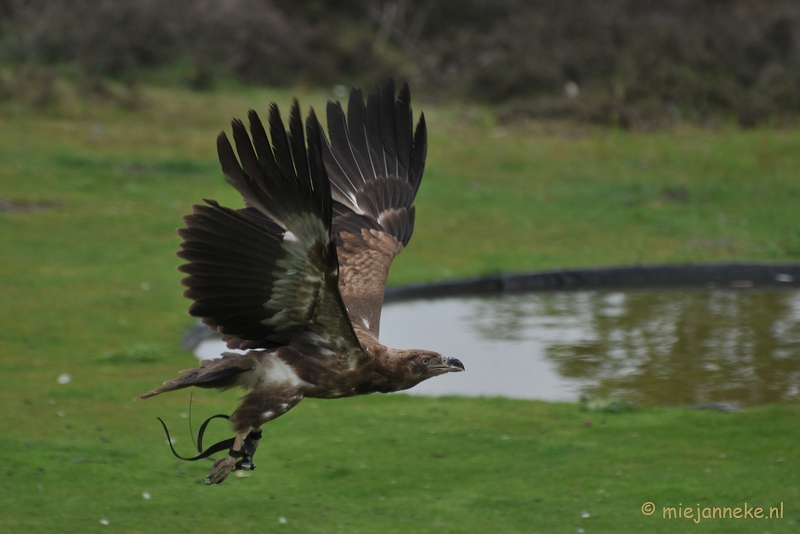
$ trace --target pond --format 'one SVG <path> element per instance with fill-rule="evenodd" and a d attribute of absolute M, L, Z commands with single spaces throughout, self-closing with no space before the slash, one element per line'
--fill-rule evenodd
<path fill-rule="evenodd" d="M 462 360 L 467 371 L 430 379 L 407 392 L 418 395 L 497 396 L 554 401 L 614 398 L 647 405 L 703 405 L 740 407 L 800 400 L 800 290 L 653 290 L 536 292 L 523 294 L 407 301 L 386 304 L 381 321 L 381 342 L 393 347 L 431 349 Z M 216 357 L 225 349 L 220 341 L 204 341 L 195 352 L 202 357 Z"/>

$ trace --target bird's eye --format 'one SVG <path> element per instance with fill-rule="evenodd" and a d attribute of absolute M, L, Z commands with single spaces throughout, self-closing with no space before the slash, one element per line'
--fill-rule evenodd
<path fill-rule="evenodd" d="M 423 364 L 426 365 L 429 363 L 430 359 L 428 358 L 423 358 L 422 361 Z"/>

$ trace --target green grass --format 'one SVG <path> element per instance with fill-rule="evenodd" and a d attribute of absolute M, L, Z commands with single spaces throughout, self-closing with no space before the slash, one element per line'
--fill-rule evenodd
<path fill-rule="evenodd" d="M 263 111 L 271 99 L 288 108 L 290 92 L 250 89 L 202 94 L 145 87 L 146 108 L 131 112 L 69 100 L 57 108 L 37 113 L 9 102 L 0 106 L 0 200 L 47 210 L 0 213 L 0 445 L 6 474 L 0 486 L 0 531 L 226 532 L 244 530 L 299 532 L 578 532 L 672 532 L 689 529 L 705 532 L 789 532 L 799 518 L 797 406 L 771 406 L 734 414 L 662 408 L 612 414 L 581 411 L 580 405 L 486 399 L 431 399 L 376 396 L 332 402 L 308 401 L 268 426 L 255 473 L 210 489 L 198 482 L 211 465 L 182 463 L 170 457 L 155 416 L 164 416 L 177 434 L 179 450 L 188 455 L 191 446 L 181 413 L 188 411 L 188 395 L 175 394 L 136 404 L 129 399 L 192 365 L 193 358 L 178 347 L 181 334 L 191 323 L 179 285 L 176 228 L 190 204 L 204 197 L 239 206 L 236 192 L 224 183 L 215 157 L 214 138 L 232 116 L 243 116 L 249 106 Z M 737 260 L 790 261 L 800 260 L 800 130 L 680 130 L 646 135 L 604 130 L 560 129 L 553 135 L 495 128 L 484 109 L 427 107 L 429 123 L 429 160 L 419 197 L 416 236 L 392 269 L 392 284 L 504 271 L 617 264 Z M 643 502 L 694 506 L 785 505 L 784 520 L 752 524 L 754 520 L 711 520 L 690 526 L 639 512 Z M 196 392 L 194 421 L 233 409 L 237 395 Z M 322 110 L 327 95 L 300 91 L 301 102 Z M 228 436 L 221 422 L 208 440 Z M 56 383 L 62 372 L 72 375 L 69 384 Z"/>
<path fill-rule="evenodd" d="M 800 517 L 796 418 L 797 408 L 776 406 L 736 414 L 668 409 L 650 409 L 621 414 L 582 413 L 575 405 L 493 399 L 428 399 L 399 396 L 377 396 L 332 402 L 306 400 L 288 416 L 268 425 L 256 469 L 248 478 L 231 478 L 221 486 L 205 487 L 199 480 L 211 464 L 188 464 L 171 458 L 154 416 L 164 416 L 177 434 L 176 447 L 189 454 L 191 445 L 185 425 L 186 397 L 139 406 L 119 397 L 147 386 L 147 380 L 138 376 L 126 383 L 126 373 L 103 373 L 99 376 L 107 382 L 94 389 L 86 383 L 44 386 L 44 398 L 29 392 L 5 404 L 14 433 L 0 438 L 5 455 L 3 532 L 40 531 L 52 525 L 78 532 L 102 531 L 99 519 L 107 519 L 116 532 L 223 532 L 258 529 L 297 532 L 575 532 L 579 526 L 587 532 L 680 532 L 679 521 L 662 519 L 661 506 L 777 506 L 784 501 L 785 515 L 763 529 L 784 532 Z M 223 401 L 210 394 L 195 397 L 195 416 L 232 409 L 232 395 Z M 698 526 L 704 532 L 754 532 L 752 521 L 716 520 Z M 639 508 L 648 500 L 658 504 L 659 514 L 644 517 Z M 227 438 L 221 424 L 214 431 Z"/>

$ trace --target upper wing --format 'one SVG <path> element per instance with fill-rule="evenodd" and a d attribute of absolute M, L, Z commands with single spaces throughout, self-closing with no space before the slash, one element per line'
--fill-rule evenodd
<path fill-rule="evenodd" d="M 346 119 L 341 103 L 327 103 L 327 119 L 330 142 L 323 145 L 323 158 L 330 180 L 333 199 L 333 233 L 336 239 L 340 268 L 339 287 L 353 323 L 362 325 L 378 337 L 381 311 L 386 281 L 392 260 L 407 244 L 413 232 L 415 211 L 413 204 L 423 173 L 427 147 L 425 117 L 421 115 L 415 132 L 408 85 L 404 84 L 395 98 L 395 83 L 390 79 L 365 101 L 360 89 L 351 90 Z"/>
<path fill-rule="evenodd" d="M 255 111 L 249 112 L 252 143 L 241 121 L 232 121 L 233 135 L 241 166 L 227 137 L 223 132 L 216 140 L 220 162 L 229 183 L 241 193 L 247 207 L 243 209 L 229 209 L 207 199 L 205 206 L 193 206 L 193 214 L 185 216 L 186 228 L 177 231 L 184 240 L 177 255 L 189 262 L 178 268 L 189 275 L 181 281 L 188 288 L 183 295 L 194 300 L 189 312 L 220 333 L 230 348 L 253 348 L 306 343 L 329 349 L 318 353 L 352 362 L 361 352 L 338 287 L 338 266 L 335 242 L 331 235 L 332 202 L 329 183 L 321 157 L 322 131 L 312 109 L 306 124 L 308 151 L 296 100 L 290 112 L 288 133 L 284 128 L 276 105 L 271 105 L 269 121 L 271 144 Z"/>

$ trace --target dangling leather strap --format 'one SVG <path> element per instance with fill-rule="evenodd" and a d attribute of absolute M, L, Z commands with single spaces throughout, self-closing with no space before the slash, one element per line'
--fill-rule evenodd
<path fill-rule="evenodd" d="M 217 414 L 206 419 L 199 429 L 197 443 L 198 455 L 190 458 L 180 456 L 175 450 L 167 427 L 164 421 L 159 417 L 158 418 L 164 428 L 171 451 L 176 458 L 186 461 L 195 461 L 207 458 L 212 455 L 229 448 L 228 454 L 234 458 L 241 458 L 244 456 L 251 458 L 255 451 L 253 442 L 261 439 L 262 435 L 261 429 L 254 430 L 246 438 L 241 451 L 232 451 L 232 447 L 235 442 L 235 438 L 231 438 L 219 442 L 211 446 L 203 452 L 202 447 L 202 443 L 204 434 L 210 421 L 217 418 L 230 419 L 226 414 Z"/>
<path fill-rule="evenodd" d="M 163 420 L 159 417 L 158 419 L 161 423 L 167 437 L 168 443 L 173 454 L 177 458 L 186 461 L 195 461 L 204 459 L 214 454 L 231 448 L 235 442 L 235 438 L 231 438 L 217 443 L 202 452 L 202 438 L 208 424 L 212 419 L 219 418 L 229 419 L 229 416 L 222 414 L 218 414 L 207 419 L 203 424 L 198 434 L 198 455 L 190 458 L 184 457 L 178 454 L 173 447 L 169 432 L 167 427 Z M 232 453 L 235 451 L 229 451 Z"/>

